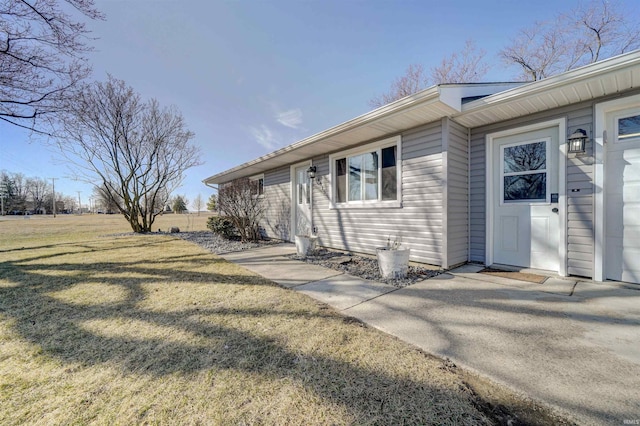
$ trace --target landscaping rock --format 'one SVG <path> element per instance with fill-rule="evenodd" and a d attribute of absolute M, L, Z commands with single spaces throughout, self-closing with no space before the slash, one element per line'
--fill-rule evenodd
<path fill-rule="evenodd" d="M 243 242 L 239 240 L 228 240 L 210 231 L 195 231 L 191 232 L 183 232 L 176 236 L 199 245 L 213 253 L 218 254 L 241 251 L 266 245 L 282 243 L 281 241 L 275 240 L 263 240 L 252 242 Z"/>
<path fill-rule="evenodd" d="M 439 275 L 441 271 L 418 266 L 409 266 L 407 277 L 400 279 L 383 279 L 379 271 L 377 259 L 322 248 L 313 251 L 303 258 L 294 254 L 289 256 L 290 258 L 322 266 L 342 272 L 368 280 L 386 283 L 398 287 L 402 287 Z M 181 232 L 178 237 L 197 244 L 213 253 L 218 254 L 241 251 L 260 247 L 266 245 L 282 243 L 277 240 L 264 240 L 252 242 L 244 242 L 237 240 L 228 240 L 209 231 Z"/>
<path fill-rule="evenodd" d="M 386 279 L 381 276 L 378 265 L 377 259 L 324 249 L 318 249 L 303 258 L 296 255 L 290 255 L 291 258 L 303 261 L 339 271 L 368 280 L 386 283 L 401 288 L 419 281 L 439 275 L 442 271 L 416 266 L 409 266 L 407 276 L 404 278 L 395 279 L 391 278 Z"/>

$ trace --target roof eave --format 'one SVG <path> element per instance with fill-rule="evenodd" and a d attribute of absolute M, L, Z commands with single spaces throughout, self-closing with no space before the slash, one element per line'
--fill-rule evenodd
<path fill-rule="evenodd" d="M 532 82 L 467 103 L 462 106 L 462 111 L 454 116 L 455 121 L 467 127 L 471 128 L 538 112 L 542 109 L 549 109 L 587 100 L 595 99 L 608 94 L 629 90 L 640 87 L 640 67 L 640 50 L 621 55 L 573 70 L 542 80 Z M 632 70 L 632 74 L 628 79 L 613 78 L 611 87 L 606 87 L 600 79 L 607 75 L 612 75 L 616 73 L 624 73 L 628 70 Z M 576 93 L 576 97 L 563 99 L 556 95 L 566 88 L 578 88 L 582 83 L 581 92 Z M 535 98 L 541 99 L 542 97 L 553 98 L 553 103 L 537 109 L 530 101 Z M 592 90 L 591 83 L 602 86 L 602 90 Z M 503 112 L 510 107 L 517 106 L 512 114 Z"/>

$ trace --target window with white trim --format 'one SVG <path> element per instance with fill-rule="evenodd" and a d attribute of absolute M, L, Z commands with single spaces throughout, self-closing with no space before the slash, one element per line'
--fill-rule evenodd
<path fill-rule="evenodd" d="M 549 190 L 548 164 L 547 159 L 550 139 L 538 140 L 501 146 L 501 202 L 505 204 L 517 203 L 548 202 Z"/>
<path fill-rule="evenodd" d="M 262 175 L 256 175 L 258 176 L 253 176 L 249 178 L 250 182 L 252 186 L 251 191 L 253 196 L 257 197 L 261 197 L 264 196 L 264 176 Z"/>
<path fill-rule="evenodd" d="M 332 170 L 332 199 L 334 207 L 355 206 L 398 206 L 401 199 L 401 162 L 399 156 L 401 149 L 401 137 L 397 136 L 362 147 L 333 155 L 330 158 Z"/>

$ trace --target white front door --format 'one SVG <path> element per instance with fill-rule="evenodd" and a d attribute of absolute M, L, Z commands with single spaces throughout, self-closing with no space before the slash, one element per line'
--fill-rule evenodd
<path fill-rule="evenodd" d="M 530 268 L 559 271 L 559 236 L 560 232 L 559 207 L 559 159 L 558 127 L 550 127 L 491 139 L 492 191 L 492 227 L 492 263 L 518 266 Z"/>
<path fill-rule="evenodd" d="M 605 122 L 607 139 L 605 146 L 605 175 L 604 190 L 605 226 L 605 279 L 640 283 L 640 106 L 636 106 L 608 113 Z"/>
<path fill-rule="evenodd" d="M 305 164 L 292 167 L 293 181 L 292 201 L 293 205 L 292 211 L 293 215 L 292 219 L 293 235 L 299 235 L 304 234 L 309 235 L 312 233 L 311 226 L 311 221 L 310 206 L 311 202 L 310 183 L 307 172 L 309 166 L 306 162 Z"/>

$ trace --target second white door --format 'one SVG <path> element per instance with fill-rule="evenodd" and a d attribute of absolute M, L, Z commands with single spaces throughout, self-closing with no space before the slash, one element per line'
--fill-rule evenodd
<path fill-rule="evenodd" d="M 558 207 L 559 189 L 559 171 L 558 161 L 559 151 L 557 126 L 543 129 L 496 138 L 491 149 L 493 169 L 493 248 L 493 263 L 556 271 L 559 269 L 559 211 Z"/>

